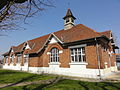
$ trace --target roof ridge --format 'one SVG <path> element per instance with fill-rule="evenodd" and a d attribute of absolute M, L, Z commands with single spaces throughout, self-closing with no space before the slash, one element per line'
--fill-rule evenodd
<path fill-rule="evenodd" d="M 98 32 L 91 28 L 86 26 L 87 25 L 82 24 L 78 24 L 81 25 L 87 28 L 96 33 L 100 35 L 99 32 Z"/>
<path fill-rule="evenodd" d="M 98 33 L 110 32 L 112 32 L 112 30 L 105 30 L 107 31 L 100 32 Z"/>
<path fill-rule="evenodd" d="M 32 47 L 29 53 L 34 53 L 40 51 L 38 50 L 42 50 L 41 49 L 47 41 L 52 34 L 56 36 L 59 40 L 65 43 L 68 42 L 74 42 L 76 40 L 80 40 L 88 38 L 100 36 L 104 35 L 105 34 L 100 34 L 102 33 L 96 31 L 93 29 L 88 27 L 83 24 L 78 24 L 76 25 L 70 29 L 68 30 L 64 30 L 64 29 L 49 33 L 49 34 L 38 37 L 24 42 L 23 43 L 18 45 L 19 46 L 15 46 L 16 48 L 15 52 L 16 51 L 17 52 L 21 52 L 23 47 L 26 42 L 29 42 L 27 43 L 31 46 L 29 47 Z M 66 38 L 61 37 L 63 34 L 65 37 Z M 78 37 L 75 36 L 78 35 Z M 107 32 L 106 30 L 105 32 Z"/>

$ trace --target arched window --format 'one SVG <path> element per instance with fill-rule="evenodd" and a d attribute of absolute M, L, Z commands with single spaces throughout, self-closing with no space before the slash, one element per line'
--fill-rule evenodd
<path fill-rule="evenodd" d="M 50 52 L 50 62 L 59 62 L 59 50 L 56 48 L 52 48 Z"/>

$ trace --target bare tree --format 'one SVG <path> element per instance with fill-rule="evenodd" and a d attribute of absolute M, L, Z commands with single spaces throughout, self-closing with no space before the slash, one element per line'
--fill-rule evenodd
<path fill-rule="evenodd" d="M 16 24 L 19 20 L 24 19 L 25 22 L 26 18 L 34 16 L 35 14 L 39 12 L 44 10 L 46 6 L 53 7 L 52 0 L 0 0 L 0 30 L 6 30 L 17 29 L 15 28 L 19 26 Z"/>

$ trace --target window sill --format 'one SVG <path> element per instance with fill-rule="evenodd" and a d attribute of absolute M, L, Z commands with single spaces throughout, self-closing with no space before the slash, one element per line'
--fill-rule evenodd
<path fill-rule="evenodd" d="M 88 65 L 88 63 L 84 62 L 73 62 L 69 63 L 69 65 Z"/>
<path fill-rule="evenodd" d="M 53 62 L 49 63 L 49 65 L 60 65 L 62 63 L 56 62 Z"/>

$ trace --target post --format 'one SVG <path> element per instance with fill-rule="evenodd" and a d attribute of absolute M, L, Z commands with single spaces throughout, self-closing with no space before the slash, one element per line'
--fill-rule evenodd
<path fill-rule="evenodd" d="M 100 64 L 100 59 L 99 50 L 99 46 L 96 38 L 95 37 L 96 45 L 96 50 L 97 54 L 98 66 L 99 73 L 100 81 L 102 78 L 101 77 Z"/>

